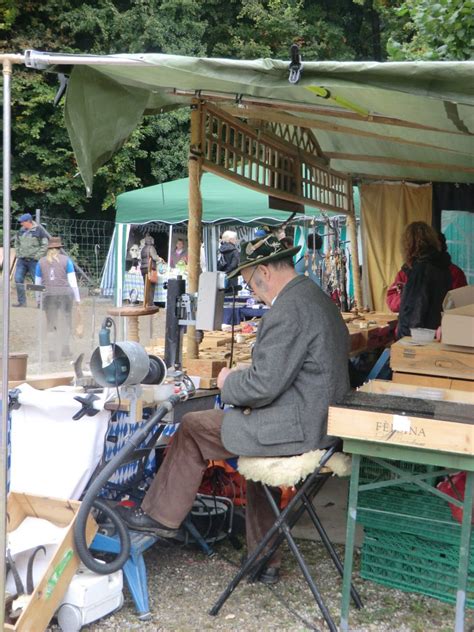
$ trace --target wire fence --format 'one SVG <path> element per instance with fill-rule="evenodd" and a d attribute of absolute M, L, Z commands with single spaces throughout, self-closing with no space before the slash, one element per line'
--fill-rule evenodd
<path fill-rule="evenodd" d="M 65 251 L 73 260 L 78 268 L 78 278 L 80 283 L 98 287 L 102 274 L 115 224 L 111 221 L 100 220 L 55 218 L 43 215 L 41 219 L 41 223 L 50 235 L 61 237 Z"/>

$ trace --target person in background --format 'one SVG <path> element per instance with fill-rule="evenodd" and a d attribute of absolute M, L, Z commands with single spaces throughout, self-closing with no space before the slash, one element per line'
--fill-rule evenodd
<path fill-rule="evenodd" d="M 386 301 L 387 305 L 391 311 L 397 313 L 400 309 L 401 297 L 402 291 L 408 279 L 407 272 L 408 269 L 405 263 L 395 277 L 394 281 L 387 290 Z M 441 251 L 446 254 L 449 259 L 449 269 L 451 276 L 451 289 L 463 287 L 467 285 L 467 280 L 464 271 L 453 263 L 447 249 L 446 238 L 442 232 L 438 231 L 437 234 L 441 247 Z"/>
<path fill-rule="evenodd" d="M 217 270 L 229 274 L 238 267 L 240 257 L 237 245 L 237 233 L 227 229 L 221 236 L 221 242 L 218 250 L 217 263 Z M 238 280 L 237 278 L 227 279 L 227 287 L 236 287 Z"/>
<path fill-rule="evenodd" d="M 441 246 L 441 251 L 446 254 L 449 259 L 449 269 L 451 276 L 452 284 L 451 289 L 455 289 L 466 286 L 468 285 L 465 273 L 460 267 L 453 263 L 450 255 L 447 248 L 446 238 L 444 234 L 440 231 L 438 231 L 438 238 L 440 242 Z"/>
<path fill-rule="evenodd" d="M 423 221 L 410 223 L 406 228 L 402 237 L 402 246 L 405 262 L 404 267 L 407 276 L 407 280 L 401 292 L 401 298 L 397 333 L 398 337 L 410 336 L 410 328 L 420 328 L 437 329 L 441 321 L 442 303 L 447 292 L 451 289 L 450 258 L 446 252 L 442 252 L 441 245 L 436 231 Z"/>
<path fill-rule="evenodd" d="M 72 336 L 72 310 L 73 298 L 79 305 L 80 297 L 73 261 L 61 252 L 62 245 L 60 237 L 51 237 L 48 243 L 46 255 L 37 262 L 35 273 L 35 285 L 44 285 L 43 308 L 46 316 L 47 330 L 47 340 L 50 360 L 56 360 L 58 350 L 61 346 L 61 358 L 71 357 L 70 341 Z"/>
<path fill-rule="evenodd" d="M 175 268 L 179 262 L 184 262 L 184 265 L 187 265 L 188 261 L 188 256 L 187 251 L 185 247 L 185 243 L 183 239 L 179 238 L 176 242 L 175 249 L 171 255 L 170 262 L 170 267 Z"/>
<path fill-rule="evenodd" d="M 298 260 L 295 265 L 295 269 L 298 274 L 303 274 L 309 277 L 315 283 L 320 286 L 321 282 L 319 272 L 324 259 L 319 252 L 323 245 L 322 237 L 317 233 L 313 234 L 308 234 L 307 241 L 307 249 L 303 257 Z"/>
<path fill-rule="evenodd" d="M 147 234 L 144 239 L 144 244 L 140 252 L 140 268 L 144 281 L 148 272 L 150 259 L 151 259 L 152 263 L 152 269 L 156 271 L 158 264 L 165 262 L 157 253 L 154 243 L 154 239 L 151 235 Z"/>
<path fill-rule="evenodd" d="M 18 302 L 12 306 L 17 307 L 27 307 L 26 296 L 24 283 L 27 275 L 31 277 L 32 282 L 34 282 L 36 266 L 39 259 L 45 255 L 48 247 L 48 236 L 44 228 L 34 221 L 30 213 L 24 213 L 17 219 L 21 224 L 21 228 L 15 238 L 14 244 L 16 256 L 16 260 L 15 279 Z M 36 307 L 40 307 L 39 302 Z"/>

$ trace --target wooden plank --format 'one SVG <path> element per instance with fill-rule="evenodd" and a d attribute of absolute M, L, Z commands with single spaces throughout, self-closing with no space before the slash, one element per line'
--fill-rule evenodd
<path fill-rule="evenodd" d="M 470 380 L 474 380 L 474 349 L 455 347 L 436 342 L 419 345 L 406 344 L 411 338 L 404 338 L 391 346 L 390 365 L 393 371 L 448 377 Z"/>
<path fill-rule="evenodd" d="M 270 101 L 266 99 L 255 97 L 245 97 L 240 101 L 244 105 L 250 105 L 261 106 L 264 111 L 272 110 L 296 112 L 305 112 L 311 114 L 344 119 L 364 121 L 376 124 L 388 125 L 439 132 L 447 134 L 469 136 L 471 132 L 463 132 L 458 130 L 441 128 L 425 125 L 415 122 L 376 114 L 371 112 L 368 116 L 340 108 L 329 106 L 324 107 L 281 100 L 273 99 Z M 215 93 L 208 91 L 200 91 L 201 98 L 216 103 L 228 102 L 235 103 L 235 95 L 227 95 L 223 93 Z M 167 91 L 171 94 L 188 97 L 195 99 L 195 91 L 179 89 L 174 88 Z M 239 117 L 242 117 L 242 109 L 240 109 Z M 260 118 L 265 119 L 263 112 Z"/>
<path fill-rule="evenodd" d="M 347 161 L 353 161 L 389 164 L 400 166 L 409 166 L 415 169 L 436 169 L 466 173 L 470 174 L 474 174 L 474 168 L 454 163 L 420 162 L 422 161 L 395 158 L 387 156 L 382 156 L 358 154 L 353 154 L 341 152 L 326 152 L 326 155 L 331 159 Z"/>
<path fill-rule="evenodd" d="M 186 359 L 185 363 L 185 367 L 189 375 L 194 375 L 202 377 L 217 378 L 218 375 L 221 369 L 227 366 L 226 360 L 206 359 Z"/>
<path fill-rule="evenodd" d="M 26 516 L 31 516 L 46 519 L 62 527 L 67 527 L 64 537 L 58 546 L 46 570 L 38 583 L 20 617 L 14 626 L 6 625 L 4 630 L 11 630 L 17 632 L 41 632 L 46 629 L 81 561 L 75 551 L 74 534 L 74 525 L 80 505 L 77 501 L 64 500 L 11 492 L 8 497 L 7 510 L 9 515 L 18 513 L 14 505 L 19 506 Z M 90 515 L 86 527 L 86 540 L 89 545 L 97 531 L 97 525 Z M 17 526 L 10 522 L 7 529 L 10 531 Z"/>
<path fill-rule="evenodd" d="M 398 431 L 396 419 L 401 416 L 383 412 L 376 412 L 353 408 L 346 408 L 330 406 L 328 416 L 328 434 L 345 438 L 357 439 L 387 444 L 402 445 L 425 449 L 432 449 L 444 452 L 474 455 L 474 425 L 438 419 L 431 419 L 412 416 L 405 418 L 408 431 Z"/>
<path fill-rule="evenodd" d="M 282 123 L 313 129 L 318 129 L 351 135 L 374 139 L 380 141 L 384 141 L 430 148 L 456 153 L 454 149 L 414 140 L 398 136 L 379 133 L 336 123 L 333 123 L 323 120 L 298 116 L 282 110 L 278 111 L 272 111 L 266 108 L 258 107 L 250 107 L 245 110 L 246 117 L 255 117 L 259 116 L 267 121 Z M 242 117 L 242 109 L 237 106 L 229 104 L 225 104 L 220 106 L 224 111 L 235 116 Z"/>
<path fill-rule="evenodd" d="M 14 388 L 22 384 L 26 383 L 35 388 L 41 390 L 52 388 L 56 386 L 71 385 L 74 378 L 74 372 L 60 372 L 58 373 L 43 374 L 34 376 L 27 376 L 26 380 L 14 381 L 9 381 L 9 388 Z"/>
<path fill-rule="evenodd" d="M 401 372 L 400 373 L 394 372 L 392 378 L 392 382 L 399 384 L 405 384 L 417 386 L 425 386 L 434 388 L 453 389 L 460 391 L 474 392 L 474 381 L 465 380 L 426 375 L 421 375 L 409 373 Z"/>
<path fill-rule="evenodd" d="M 200 377 L 199 388 L 204 390 L 217 388 L 217 378 L 207 377 Z"/>
<path fill-rule="evenodd" d="M 407 397 L 411 397 L 426 398 L 428 387 L 430 390 L 430 400 L 434 393 L 431 391 L 436 390 L 440 400 L 474 405 L 474 392 L 458 390 L 451 390 L 448 388 L 439 388 L 433 387 L 431 383 L 421 385 L 401 383 L 383 380 L 373 380 L 361 386 L 358 390 L 365 392 L 374 393 L 395 395 L 401 395 Z"/>
<path fill-rule="evenodd" d="M 284 190 L 262 184 L 257 184 L 248 178 L 238 174 L 234 171 L 230 171 L 209 161 L 204 158 L 202 166 L 203 170 L 209 172 L 243 185 L 258 192 L 262 192 L 273 195 L 280 198 L 308 206 L 339 213 L 348 214 L 349 210 L 341 207 L 329 205 L 317 200 L 290 193 Z"/>

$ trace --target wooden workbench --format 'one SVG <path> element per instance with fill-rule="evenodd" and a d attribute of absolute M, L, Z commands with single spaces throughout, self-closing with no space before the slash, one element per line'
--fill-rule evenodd
<path fill-rule="evenodd" d="M 471 521 L 474 492 L 474 406 L 465 403 L 470 394 L 462 394 L 462 403 L 451 402 L 452 394 L 442 394 L 442 402 L 392 395 L 400 385 L 385 383 L 373 392 L 352 393 L 342 404 L 329 407 L 328 433 L 343 438 L 345 452 L 352 454 L 352 469 L 349 496 L 341 614 L 341 631 L 346 632 L 349 628 L 349 608 L 355 532 L 359 493 L 380 487 L 398 486 L 406 482 L 416 485 L 426 492 L 444 497 L 450 503 L 463 509 L 463 517 L 460 533 L 459 558 L 456 605 L 455 632 L 464 632 L 464 612 L 467 586 L 471 535 Z M 453 499 L 427 484 L 425 480 L 432 476 L 432 472 L 417 474 L 401 470 L 392 462 L 397 460 L 446 468 L 446 472 L 461 470 L 467 471 L 464 501 Z M 361 456 L 375 460 L 378 465 L 389 470 L 395 478 L 359 486 Z"/>

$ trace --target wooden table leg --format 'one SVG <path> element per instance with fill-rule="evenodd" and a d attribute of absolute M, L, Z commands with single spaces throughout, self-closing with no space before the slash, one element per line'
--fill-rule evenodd
<path fill-rule="evenodd" d="M 455 627 L 455 632 L 464 632 L 465 607 L 470 553 L 471 527 L 474 487 L 474 472 L 467 472 L 463 510 L 463 519 L 462 523 L 459 556 L 458 586 L 456 604 Z"/>
<path fill-rule="evenodd" d="M 344 566 L 342 593 L 341 614 L 340 628 L 342 632 L 348 632 L 349 628 L 348 626 L 349 614 L 352 571 L 357 511 L 359 482 L 360 454 L 352 454 L 352 466 L 349 495 L 346 536 Z"/>

